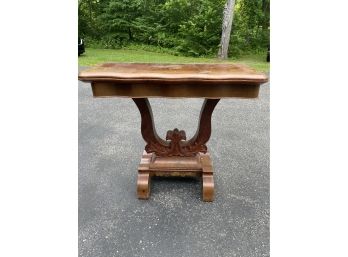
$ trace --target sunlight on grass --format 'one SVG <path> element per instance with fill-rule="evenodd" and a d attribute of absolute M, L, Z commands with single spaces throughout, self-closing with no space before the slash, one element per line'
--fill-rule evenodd
<path fill-rule="evenodd" d="M 87 48 L 85 53 L 78 58 L 79 66 L 90 66 L 95 65 L 100 63 L 111 62 L 127 62 L 150 63 L 242 63 L 247 65 L 259 71 L 268 72 L 269 70 L 269 64 L 265 60 L 265 56 L 261 55 L 250 55 L 246 56 L 236 59 L 230 59 L 226 61 L 222 61 L 216 58 L 198 58 L 192 57 L 176 56 L 164 53 L 151 52 L 143 50 L 115 49 L 95 49 Z"/>

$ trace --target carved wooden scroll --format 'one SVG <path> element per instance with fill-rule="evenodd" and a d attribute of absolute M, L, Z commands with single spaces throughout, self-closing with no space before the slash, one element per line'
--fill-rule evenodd
<path fill-rule="evenodd" d="M 147 98 L 132 98 L 139 110 L 141 115 L 141 132 L 143 137 L 147 144 L 145 147 L 146 153 L 154 153 L 158 156 L 168 157 L 171 156 L 177 156 L 188 157 L 195 156 L 198 152 L 207 153 L 207 146 L 205 145 L 209 140 L 211 133 L 211 118 L 215 107 L 220 99 L 205 99 L 201 110 L 197 132 L 195 134 L 190 140 L 186 140 L 186 135 L 185 131 L 176 129 L 167 131 L 166 140 L 164 140 L 158 136 L 155 128 L 151 106 Z"/>

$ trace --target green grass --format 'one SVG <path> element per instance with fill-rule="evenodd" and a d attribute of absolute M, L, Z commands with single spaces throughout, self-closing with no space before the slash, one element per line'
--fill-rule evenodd
<path fill-rule="evenodd" d="M 165 53 L 160 53 L 141 50 L 119 49 L 98 49 L 86 48 L 86 52 L 78 58 L 79 66 L 90 66 L 106 62 L 127 62 L 150 63 L 242 63 L 248 65 L 253 68 L 259 71 L 268 72 L 270 66 L 265 60 L 265 54 L 256 54 L 248 55 L 238 58 L 229 59 L 225 61 L 221 61 L 216 58 L 200 58 L 192 57 L 176 56 Z"/>

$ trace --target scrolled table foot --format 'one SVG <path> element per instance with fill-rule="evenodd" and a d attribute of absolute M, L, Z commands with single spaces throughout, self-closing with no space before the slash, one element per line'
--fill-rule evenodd
<path fill-rule="evenodd" d="M 202 175 L 203 193 L 203 201 L 208 202 L 212 202 L 214 199 L 214 183 L 213 174 L 204 174 Z"/>
<path fill-rule="evenodd" d="M 202 174 L 202 181 L 203 201 L 210 202 L 214 201 L 214 186 L 213 169 L 212 162 L 209 153 L 205 153 L 207 154 L 201 154 Z"/>
<path fill-rule="evenodd" d="M 149 172 L 140 172 L 138 173 L 137 188 L 137 195 L 139 199 L 148 199 L 150 195 L 150 176 Z"/>

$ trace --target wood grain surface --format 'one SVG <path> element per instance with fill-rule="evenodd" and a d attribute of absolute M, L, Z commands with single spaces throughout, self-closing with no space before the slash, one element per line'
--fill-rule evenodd
<path fill-rule="evenodd" d="M 267 76 L 241 64 L 171 64 L 117 63 L 105 63 L 86 70 L 81 71 L 79 75 L 80 80 L 89 82 L 96 81 L 106 81 L 139 82 L 161 81 L 166 82 L 189 82 L 196 82 L 205 81 L 214 83 L 217 81 L 221 81 L 237 83 L 242 82 L 259 83 L 263 83 L 267 81 Z"/>
<path fill-rule="evenodd" d="M 128 63 L 107 63 L 85 70 L 81 71 L 79 75 L 79 80 L 86 82 L 91 82 L 94 97 L 130 97 L 134 98 L 155 97 L 176 97 L 183 98 L 187 97 L 218 98 L 234 97 L 245 98 L 254 98 L 258 96 L 260 84 L 267 82 L 268 78 L 265 74 L 257 72 L 244 65 L 238 64 L 150 64 Z"/>

